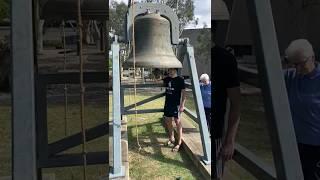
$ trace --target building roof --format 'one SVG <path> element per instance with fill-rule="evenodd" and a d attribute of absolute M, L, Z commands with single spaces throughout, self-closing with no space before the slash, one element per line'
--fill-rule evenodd
<path fill-rule="evenodd" d="M 40 15 L 42 19 L 49 19 L 60 20 L 64 19 L 66 20 L 77 19 L 77 0 L 40 0 L 40 4 L 41 10 Z M 81 0 L 81 3 L 82 17 L 88 19 L 99 19 L 106 20 L 108 17 L 108 5 L 107 0 Z"/>
<path fill-rule="evenodd" d="M 274 22 L 274 25 L 277 37 L 279 49 L 281 54 L 282 54 L 290 42 L 295 39 L 301 38 L 305 38 L 309 40 L 312 44 L 314 46 L 315 50 L 320 52 L 320 41 L 319 37 L 320 27 L 320 21 L 315 17 L 320 17 L 320 1 L 305 1 L 302 4 L 302 0 L 292 1 L 288 1 L 270 0 L 271 4 Z M 228 31 L 228 35 L 226 40 L 226 44 L 233 45 L 254 45 L 254 40 L 252 35 L 250 19 L 248 14 L 247 1 L 234 0 L 234 4 L 231 17 L 230 18 L 230 27 Z"/>

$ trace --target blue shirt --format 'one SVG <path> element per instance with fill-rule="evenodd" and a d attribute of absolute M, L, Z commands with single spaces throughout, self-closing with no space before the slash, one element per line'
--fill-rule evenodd
<path fill-rule="evenodd" d="M 207 84 L 209 85 L 200 84 L 200 88 L 203 102 L 204 107 L 207 108 L 211 108 L 211 83 Z"/>
<path fill-rule="evenodd" d="M 291 112 L 295 130 L 295 132 L 298 143 L 301 143 L 311 145 L 320 145 L 320 67 L 318 64 L 314 71 L 306 75 L 298 75 L 295 69 L 290 69 L 285 71 L 285 81 L 287 89 Z"/>

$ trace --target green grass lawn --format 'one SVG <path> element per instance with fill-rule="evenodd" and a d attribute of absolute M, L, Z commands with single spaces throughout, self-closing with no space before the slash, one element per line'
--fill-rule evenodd
<path fill-rule="evenodd" d="M 263 110 L 263 104 L 261 96 L 246 96 L 241 98 L 241 118 L 237 135 L 236 141 L 240 144 L 245 147 L 263 160 L 270 165 L 273 166 L 273 159 L 270 139 L 269 138 L 269 133 L 267 127 L 266 121 L 265 114 Z M 256 179 L 250 174 L 233 161 L 230 161 L 227 165 L 231 173 L 233 173 L 240 180 L 252 180 Z"/>
<path fill-rule="evenodd" d="M 11 170 L 11 131 L 11 119 L 10 121 L 11 115 L 11 108 L 7 105 L 0 105 L 0 135 L 1 139 L 0 146 L 0 177 L 5 175 L 9 175 L 9 174 Z"/>
<path fill-rule="evenodd" d="M 151 114 L 138 115 L 136 122 L 134 116 L 128 116 L 128 135 L 129 145 L 130 179 L 173 179 L 179 177 L 183 177 L 183 179 L 201 179 L 201 176 L 193 166 L 192 162 L 184 152 L 178 153 L 172 153 L 170 148 L 164 147 L 163 144 L 166 140 L 166 133 L 162 125 L 160 119 L 163 113 Z M 0 147 L 0 168 L 0 176 L 8 176 L 11 172 L 11 143 L 10 106 L 6 105 L 0 105 L 1 129 L 0 133 L 4 140 Z M 48 124 L 49 142 L 53 142 L 62 138 L 65 136 L 64 106 L 60 104 L 50 104 L 48 107 Z M 106 106 L 101 104 L 86 103 L 85 115 L 86 125 L 88 128 L 104 122 L 107 116 Z M 56 179 L 67 180 L 73 179 L 78 180 L 82 180 L 82 167 L 69 167 L 65 168 L 54 168 L 42 170 L 45 173 L 55 173 Z M 68 111 L 67 134 L 72 134 L 80 131 L 79 108 L 79 104 L 69 104 Z M 87 146 L 88 151 L 104 151 L 108 144 L 108 138 L 103 137 L 96 140 L 89 142 Z M 102 165 L 88 166 L 88 175 L 89 179 L 97 179 L 99 176 L 106 175 L 107 167 Z M 157 101 L 152 102 L 138 108 L 161 108 L 163 105 L 163 97 Z M 137 152 L 136 133 L 135 125 L 137 121 L 139 128 L 139 141 L 142 147 L 141 152 Z M 81 147 L 76 147 L 65 152 L 68 153 L 77 153 L 81 152 Z M 137 95 L 137 101 L 149 97 L 150 94 Z M 126 96 L 125 100 L 127 104 L 133 103 L 133 96 Z M 112 103 L 112 99 L 110 96 L 109 107 Z M 108 113 L 111 115 L 111 111 Z"/>
<path fill-rule="evenodd" d="M 130 178 L 133 179 L 175 179 L 180 177 L 184 179 L 203 179 L 192 163 L 187 154 L 182 151 L 179 153 L 175 153 L 171 152 L 171 148 L 164 146 L 167 139 L 167 135 L 164 128 L 161 123 L 163 113 L 155 113 L 153 114 L 145 114 L 136 116 L 132 115 L 128 116 L 128 130 L 129 152 L 129 156 Z M 164 98 L 162 98 L 137 108 L 138 109 L 163 108 Z M 125 96 L 125 104 L 130 104 L 134 102 L 133 95 L 132 93 L 131 96 Z M 137 101 L 150 97 L 147 95 L 139 95 L 136 100 Z M 138 128 L 138 140 L 142 150 L 138 151 L 137 133 Z"/>
<path fill-rule="evenodd" d="M 157 113 L 134 116 L 134 115 L 128 116 L 128 135 L 129 145 L 130 179 L 174 179 L 178 177 L 185 179 L 203 179 L 188 157 L 184 152 L 178 153 L 172 153 L 170 148 L 165 147 L 163 144 L 167 138 L 166 133 L 161 123 L 162 113 Z M 242 115 L 237 138 L 237 142 L 250 150 L 270 164 L 272 164 L 272 160 L 271 147 L 267 130 L 264 113 L 261 109 L 262 105 L 261 98 L 256 96 L 242 98 Z M 5 176 L 10 175 L 11 167 L 11 121 L 11 111 L 9 105 L 0 105 L 0 135 L 2 138 L 0 145 L 0 176 Z M 48 110 L 49 143 L 61 138 L 65 136 L 64 127 L 64 112 L 63 105 L 55 104 L 49 104 Z M 86 105 L 86 116 L 85 116 L 88 128 L 106 121 L 107 113 L 105 105 L 90 103 Z M 56 179 L 67 180 L 73 179 L 82 180 L 82 167 L 68 168 L 57 168 L 44 170 L 45 173 L 56 173 Z M 69 105 L 68 120 L 68 135 L 80 131 L 79 110 L 79 104 Z M 239 179 L 249 180 L 254 178 L 234 162 L 229 162 L 227 165 L 231 172 L 236 175 Z M 104 151 L 108 146 L 108 137 L 103 137 L 88 143 L 88 151 Z M 88 172 L 90 179 L 96 179 L 100 176 L 106 174 L 107 170 L 106 166 L 101 165 L 99 166 L 88 166 Z M 162 108 L 164 97 L 137 108 L 140 109 Z M 191 100 L 191 94 L 186 103 L 187 107 L 194 110 L 194 104 Z M 142 148 L 139 153 L 136 137 L 136 124 L 138 128 L 139 142 Z M 136 101 L 141 100 L 150 96 L 150 94 L 138 94 Z M 127 105 L 133 103 L 133 96 L 126 96 L 125 101 Z M 81 147 L 71 149 L 66 152 L 81 152 Z M 109 99 L 109 108 L 112 103 L 112 98 Z M 112 115 L 110 110 L 109 115 Z"/>
<path fill-rule="evenodd" d="M 64 105 L 56 104 L 48 106 L 48 125 L 49 143 L 53 142 L 65 137 Z M 108 121 L 107 114 L 106 105 L 102 104 L 86 103 L 85 110 L 85 117 L 86 127 L 90 128 Z M 43 173 L 53 173 L 56 175 L 56 179 L 66 180 L 75 179 L 73 180 L 83 179 L 83 167 L 68 167 L 66 168 L 59 168 L 45 169 Z M 80 115 L 79 111 L 80 107 L 78 104 L 71 104 L 68 108 L 67 134 L 74 134 L 81 131 Z M 108 151 L 108 136 L 104 136 L 99 138 L 89 142 L 88 141 L 86 146 L 87 152 L 102 151 Z M 105 165 L 93 165 L 87 166 L 88 179 L 98 179 L 99 177 L 107 175 L 108 168 L 107 161 Z M 81 145 L 65 152 L 67 153 L 81 153 L 82 151 Z"/>
<path fill-rule="evenodd" d="M 11 119 L 11 108 L 7 105 L 0 105 L 0 118 L 1 122 L 0 131 L 0 135 L 2 138 L 0 145 L 0 176 L 7 176 L 11 175 Z M 49 143 L 60 139 L 65 136 L 65 131 L 64 124 L 65 126 L 64 115 L 64 106 L 56 104 L 50 104 L 48 107 L 48 135 Z M 86 126 L 91 127 L 107 121 L 107 115 L 105 105 L 97 104 L 86 104 L 85 116 Z M 82 180 L 82 167 L 67 167 L 65 168 L 52 168 L 43 170 L 44 173 L 55 173 L 56 179 L 63 180 Z M 79 108 L 79 104 L 70 104 L 68 110 L 68 125 L 67 134 L 73 134 L 80 131 Z M 106 135 L 93 141 L 87 142 L 87 151 L 106 151 L 108 147 L 108 139 Z M 87 170 L 89 179 L 96 179 L 101 176 L 106 174 L 108 170 L 107 164 L 103 165 L 88 166 Z M 68 153 L 81 153 L 81 147 L 76 147 L 65 152 Z"/>

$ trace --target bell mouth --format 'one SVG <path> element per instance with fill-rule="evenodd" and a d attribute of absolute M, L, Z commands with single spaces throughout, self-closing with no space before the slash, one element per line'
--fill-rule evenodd
<path fill-rule="evenodd" d="M 149 55 L 145 56 L 140 56 L 135 58 L 135 67 L 152 68 L 166 69 L 173 68 L 181 69 L 182 68 L 182 64 L 176 57 L 172 56 L 166 56 L 162 55 L 156 56 L 158 55 L 150 56 L 152 55 Z M 131 57 L 123 63 L 123 67 L 127 68 L 129 67 L 133 67 L 134 65 L 133 58 Z"/>

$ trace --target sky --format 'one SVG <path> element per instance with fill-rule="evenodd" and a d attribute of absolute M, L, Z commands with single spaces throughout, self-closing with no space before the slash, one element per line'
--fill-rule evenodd
<path fill-rule="evenodd" d="M 187 25 L 186 29 L 195 28 L 202 28 L 204 23 L 206 23 L 209 28 L 211 27 L 211 0 L 194 0 L 195 9 L 194 14 L 195 14 L 195 18 L 199 18 L 199 22 L 197 26 L 193 25 L 194 24 Z M 127 0 L 116 0 L 117 2 L 121 2 L 121 1 L 126 3 L 129 1 Z"/>

